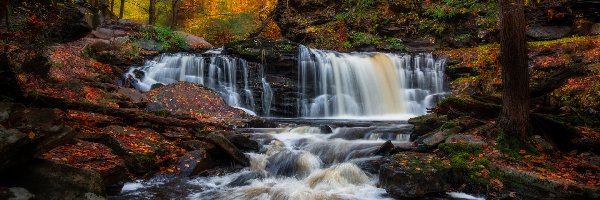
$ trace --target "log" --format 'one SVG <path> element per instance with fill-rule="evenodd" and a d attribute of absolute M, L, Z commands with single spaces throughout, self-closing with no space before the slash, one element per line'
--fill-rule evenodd
<path fill-rule="evenodd" d="M 113 108 L 89 103 L 72 101 L 40 94 L 28 93 L 25 97 L 26 101 L 38 106 L 46 107 L 50 107 L 68 110 L 75 110 L 87 112 L 91 112 L 106 115 L 122 118 L 127 121 L 136 123 L 137 122 L 147 122 L 158 125 L 179 127 L 192 128 L 203 128 L 208 126 L 212 126 L 226 130 L 232 130 L 232 128 L 223 124 L 211 122 L 203 122 L 183 120 L 175 118 L 159 116 L 134 109 Z"/>
<path fill-rule="evenodd" d="M 530 90 L 530 98 L 535 98 L 543 96 L 550 93 L 555 90 L 559 88 L 565 84 L 566 80 L 573 77 L 584 75 L 586 70 L 580 65 L 574 65 L 572 66 L 565 67 L 560 70 L 556 71 L 546 78 L 544 78 L 537 83 L 532 86 Z"/>

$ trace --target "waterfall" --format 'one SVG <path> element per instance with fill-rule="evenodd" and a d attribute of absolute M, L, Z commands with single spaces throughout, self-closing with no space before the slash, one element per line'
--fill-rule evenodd
<path fill-rule="evenodd" d="M 312 49 L 300 45 L 298 56 L 298 112 L 301 117 L 342 117 L 398 115 L 408 114 L 413 115 L 425 114 L 427 108 L 434 106 L 444 95 L 444 59 L 436 59 L 432 54 L 402 55 L 383 53 L 343 53 Z"/>
<path fill-rule="evenodd" d="M 250 87 L 249 66 L 248 62 L 243 59 L 222 55 L 220 50 L 214 50 L 203 54 L 189 54 L 185 53 L 169 54 L 163 54 L 152 60 L 147 61 L 143 66 L 137 67 L 132 67 L 125 76 L 126 78 L 130 77 L 134 79 L 134 86 L 141 91 L 147 91 L 151 90 L 153 85 L 158 84 L 172 84 L 181 81 L 191 82 L 203 85 L 216 91 L 222 96 L 228 105 L 250 111 L 256 111 L 256 103 L 252 89 Z M 264 77 L 261 77 L 263 89 L 262 103 L 264 114 L 269 115 L 272 96 L 272 91 L 268 83 Z"/>

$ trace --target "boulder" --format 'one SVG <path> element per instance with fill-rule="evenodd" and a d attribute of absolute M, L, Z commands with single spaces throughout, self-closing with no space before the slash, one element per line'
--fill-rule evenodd
<path fill-rule="evenodd" d="M 216 146 L 210 143 L 205 142 L 197 140 L 189 140 L 179 143 L 179 146 L 184 149 L 188 151 L 204 150 L 213 151 L 216 147 Z"/>
<path fill-rule="evenodd" d="M 121 30 L 116 30 L 105 28 L 97 28 L 97 29 L 91 32 L 91 33 L 94 37 L 107 40 L 118 37 L 122 37 L 127 36 L 127 33 L 125 31 Z"/>
<path fill-rule="evenodd" d="M 429 194 L 444 192 L 451 188 L 452 171 L 450 166 L 442 164 L 442 159 L 432 154 L 420 154 L 412 152 L 400 153 L 390 157 L 381 166 L 379 172 L 379 184 L 393 197 L 402 199 L 407 198 L 422 198 Z"/>
<path fill-rule="evenodd" d="M 26 189 L 21 187 L 12 187 L 8 188 L 4 187 L 0 187 L 0 199 L 17 200 L 27 200 L 32 199 L 36 196 L 32 194 Z"/>
<path fill-rule="evenodd" d="M 139 91 L 132 88 L 119 88 L 117 92 L 119 94 L 117 95 L 123 96 L 127 98 L 133 103 L 138 103 L 142 102 L 147 99 L 147 95 L 144 93 L 139 92 Z"/>
<path fill-rule="evenodd" d="M 416 139 L 417 146 L 418 145 L 422 145 L 427 149 L 432 149 L 436 147 L 441 143 L 444 142 L 449 135 L 458 133 L 461 129 L 461 127 L 454 127 L 452 128 L 438 131 L 425 135 L 422 136 Z"/>
<path fill-rule="evenodd" d="M 241 134 L 234 132 L 223 132 L 222 134 L 232 143 L 239 149 L 243 151 L 251 151 L 256 152 L 260 150 L 260 145 L 255 141 L 250 139 L 248 135 Z"/>
<path fill-rule="evenodd" d="M 55 200 L 64 199 L 90 199 L 87 197 L 96 197 L 105 195 L 104 184 L 101 175 L 95 171 L 73 167 L 68 165 L 58 163 L 48 160 L 42 159 L 24 166 L 3 179 L 7 180 L 16 185 L 25 188 L 30 191 L 38 197 L 43 197 L 43 199 Z"/>
<path fill-rule="evenodd" d="M 394 145 L 392 144 L 391 140 L 387 140 L 375 153 L 375 155 L 383 156 L 387 155 L 394 149 Z"/>
<path fill-rule="evenodd" d="M 179 31 L 175 31 L 175 33 L 176 33 L 185 39 L 186 42 L 191 50 L 213 48 L 213 45 L 208 42 L 203 38 L 187 33 Z"/>
<path fill-rule="evenodd" d="M 234 161 L 239 164 L 243 166 L 249 166 L 249 159 L 232 143 L 228 140 L 223 135 L 213 132 L 201 138 L 204 139 L 204 140 L 217 146 L 218 150 L 219 149 Z M 215 156 L 219 156 L 221 155 L 217 155 Z"/>
<path fill-rule="evenodd" d="M 567 26 L 537 26 L 535 27 L 529 27 L 526 31 L 526 35 L 534 39 L 539 40 L 545 40 L 556 39 L 561 38 L 567 36 L 571 32 L 571 28 Z"/>
<path fill-rule="evenodd" d="M 408 123 L 414 125 L 413 130 L 411 134 L 411 140 L 413 140 L 417 138 L 417 137 L 430 132 L 442 126 L 447 120 L 446 116 L 444 115 L 429 114 L 425 115 L 409 119 Z"/>
<path fill-rule="evenodd" d="M 204 171 L 212 168 L 220 164 L 214 160 L 209 153 L 205 150 L 197 150 L 188 152 L 179 158 L 176 165 L 180 176 L 194 176 Z"/>
<path fill-rule="evenodd" d="M 232 43 L 225 45 L 225 52 L 228 54 L 232 54 L 253 62 L 264 63 L 269 68 L 294 67 L 296 64 L 296 58 L 299 44 L 285 40 L 279 40 L 275 41 L 267 40 L 251 39 L 253 40 L 245 40 Z"/>
<path fill-rule="evenodd" d="M 109 191 L 109 193 L 119 192 L 123 184 L 128 178 L 129 174 L 123 159 L 113 153 L 111 149 L 101 144 L 78 140 L 77 143 L 64 145 L 58 147 L 42 155 L 44 159 L 51 160 L 57 163 L 68 165 L 78 168 L 92 170 L 98 172 L 101 176 L 106 188 L 113 188 L 117 191 Z"/>

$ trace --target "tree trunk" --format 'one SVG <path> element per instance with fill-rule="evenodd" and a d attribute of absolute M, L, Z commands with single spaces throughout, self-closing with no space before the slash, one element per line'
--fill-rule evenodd
<path fill-rule="evenodd" d="M 177 5 L 179 1 L 180 0 L 172 0 L 172 9 L 171 24 L 171 28 L 174 29 L 176 28 L 177 24 L 178 7 Z"/>
<path fill-rule="evenodd" d="M 123 17 L 124 12 L 125 0 L 121 0 L 120 4 L 119 19 L 122 19 Z"/>
<path fill-rule="evenodd" d="M 150 0 L 148 14 L 149 14 L 148 23 L 150 25 L 154 25 L 156 21 L 156 0 Z"/>
<path fill-rule="evenodd" d="M 524 4 L 523 0 L 500 0 L 501 22 L 500 37 L 501 55 L 500 60 L 502 67 L 502 84 L 503 88 L 502 95 L 502 101 L 503 105 L 499 120 L 499 126 L 508 137 L 515 136 L 524 139 L 528 133 L 529 119 L 529 92 L 528 67 L 527 63 L 525 29 L 526 24 L 524 13 Z"/>
<path fill-rule="evenodd" d="M 114 15 L 114 0 L 111 0 L 110 7 L 111 14 L 112 12 Z"/>
<path fill-rule="evenodd" d="M 7 31 L 9 31 L 10 24 L 9 21 L 8 3 L 10 1 L 6 0 L 1 0 L 0 3 L 0 23 L 2 18 L 3 20 L 4 18 Z"/>

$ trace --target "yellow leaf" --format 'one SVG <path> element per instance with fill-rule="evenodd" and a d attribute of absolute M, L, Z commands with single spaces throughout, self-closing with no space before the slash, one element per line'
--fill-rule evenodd
<path fill-rule="evenodd" d="M 36 134 L 31 131 L 28 133 L 28 138 L 32 140 L 35 139 L 36 135 Z"/>

